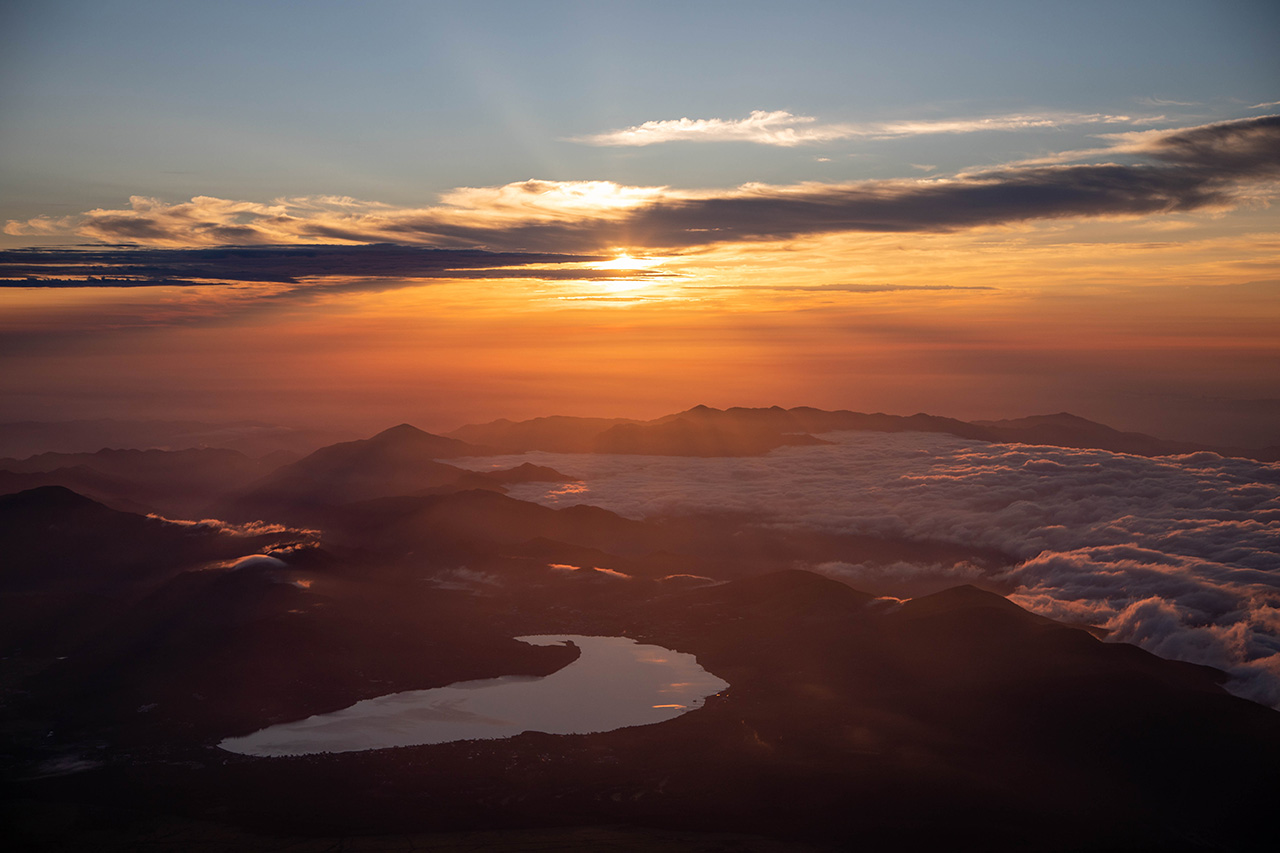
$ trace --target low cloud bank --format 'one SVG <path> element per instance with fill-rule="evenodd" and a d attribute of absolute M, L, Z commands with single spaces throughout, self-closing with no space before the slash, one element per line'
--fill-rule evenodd
<path fill-rule="evenodd" d="M 167 524 L 192 530 L 214 532 L 229 536 L 242 538 L 273 535 L 283 535 L 296 538 L 300 542 L 313 542 L 319 539 L 320 531 L 302 528 L 291 528 L 274 522 L 256 521 L 237 524 L 220 519 L 210 518 L 194 520 L 171 519 L 155 514 L 149 514 L 147 517 Z"/>
<path fill-rule="evenodd" d="M 634 518 L 709 509 L 758 514 L 778 524 L 831 531 L 947 541 L 997 548 L 1024 560 L 998 578 L 1016 588 L 1011 600 L 1050 617 L 1096 624 L 1109 629 L 1111 640 L 1129 642 L 1166 657 L 1214 666 L 1230 672 L 1234 692 L 1280 709 L 1280 466 L 1206 453 L 1150 459 L 1096 450 L 977 443 L 933 434 L 830 433 L 833 446 L 781 448 L 764 457 L 715 459 L 533 453 L 518 457 L 583 479 L 583 489 L 568 496 L 534 483 L 513 487 L 512 496 L 557 506 L 588 502 Z M 887 568 L 834 564 L 818 568 L 856 584 L 858 577 Z M 934 567 L 897 566 L 906 578 Z"/>

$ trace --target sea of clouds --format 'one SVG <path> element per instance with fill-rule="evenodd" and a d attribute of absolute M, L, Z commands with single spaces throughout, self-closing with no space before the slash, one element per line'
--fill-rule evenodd
<path fill-rule="evenodd" d="M 1280 466 L 1205 453 L 1151 459 L 1098 450 L 981 443 L 925 433 L 840 432 L 823 435 L 835 445 L 778 449 L 760 458 L 710 458 L 536 453 L 468 461 L 478 469 L 531 461 L 583 479 L 568 490 L 540 482 L 515 486 L 511 496 L 555 507 L 587 502 L 635 518 L 693 511 L 722 510 L 764 515 L 775 523 L 829 531 L 940 540 L 998 548 L 1022 561 L 999 576 L 1015 588 L 1010 600 L 1051 618 L 1091 623 L 1109 629 L 1109 640 L 1133 643 L 1164 657 L 1210 665 L 1231 673 L 1231 691 L 1280 709 Z M 856 567 L 830 564 L 811 567 L 838 576 L 856 575 Z M 895 568 L 905 575 L 923 568 L 904 564 Z"/>

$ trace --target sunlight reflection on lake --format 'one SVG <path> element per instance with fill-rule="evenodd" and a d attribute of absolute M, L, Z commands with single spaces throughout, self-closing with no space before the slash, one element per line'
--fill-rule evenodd
<path fill-rule="evenodd" d="M 700 706 L 705 698 L 730 686 L 698 665 L 694 656 L 620 637 L 598 637 L 578 635 L 542 635 L 517 638 L 537 646 L 572 641 L 582 649 L 578 660 L 547 677 L 513 676 L 457 683 L 443 688 L 402 692 L 362 701 L 339 711 L 266 728 L 245 737 L 228 738 L 218 745 L 226 751 L 255 756 L 281 756 L 353 751 L 464 740 L 506 738 L 531 730 L 552 734 L 584 734 L 663 722 Z"/>

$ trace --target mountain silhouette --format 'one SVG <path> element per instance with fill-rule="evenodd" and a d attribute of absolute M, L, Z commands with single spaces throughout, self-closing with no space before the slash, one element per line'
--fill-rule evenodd
<path fill-rule="evenodd" d="M 842 430 L 941 433 L 977 441 L 1089 448 L 1148 456 L 1170 455 L 1206 451 L 1267 461 L 1278 459 L 1276 448 L 1248 449 L 1163 440 L 1139 433 L 1124 432 L 1066 413 L 1002 421 L 966 421 L 921 413 L 905 416 L 837 410 L 829 411 L 809 407 L 731 408 L 723 410 L 702 405 L 649 421 L 611 421 L 602 419 L 559 417 L 520 422 L 505 420 L 463 426 L 450 435 L 514 452 L 530 450 L 705 456 L 756 456 L 782 446 L 821 443 L 813 434 Z"/>
<path fill-rule="evenodd" d="M 7 649 L 68 649 L 162 582 L 182 572 L 295 543 L 298 536 L 289 531 L 232 536 L 221 526 L 177 524 L 161 519 L 111 509 L 61 486 L 48 486 L 0 497 L 0 645 Z"/>
<path fill-rule="evenodd" d="M 0 491 L 17 490 L 43 485 L 63 485 L 119 509 L 156 513 L 179 518 L 190 517 L 221 496 L 243 487 L 271 471 L 284 461 L 277 456 L 254 459 L 230 449 L 203 448 L 173 451 L 103 449 L 93 453 L 43 453 L 23 459 L 0 459 Z"/>
<path fill-rule="evenodd" d="M 174 524 L 162 519 L 114 510 L 61 486 L 47 486 L 0 497 L 0 538 L 5 554 L 5 567 L 0 579 L 5 589 L 48 590 L 68 585 L 78 589 L 109 588 L 137 582 L 201 562 L 236 556 L 271 539 L 273 535 L 233 537 L 220 528 Z"/>
<path fill-rule="evenodd" d="M 430 434 L 406 423 L 381 432 L 368 439 L 339 443 L 322 448 L 296 462 L 281 467 L 240 494 L 217 505 L 215 510 L 237 520 L 259 518 L 307 520 L 317 508 L 387 496 L 408 494 L 426 489 L 446 487 L 473 479 L 475 473 L 436 460 L 467 455 L 483 455 L 489 451 L 458 440 Z"/>

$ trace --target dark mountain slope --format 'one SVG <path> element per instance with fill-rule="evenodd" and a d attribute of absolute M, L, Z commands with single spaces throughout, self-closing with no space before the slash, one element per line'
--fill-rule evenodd
<path fill-rule="evenodd" d="M 752 518 L 717 515 L 637 521 L 588 504 L 553 509 L 484 489 L 433 495 L 385 498 L 328 508 L 313 517 L 329 543 L 379 554 L 381 559 L 427 568 L 448 568 L 498 557 L 544 558 L 544 562 L 612 568 L 651 579 L 684 572 L 726 579 L 773 571 L 779 566 L 841 561 L 863 564 L 888 564 L 908 559 L 946 566 L 964 562 L 993 569 L 1013 561 L 998 551 L 925 541 L 888 540 L 865 536 L 833 534 L 755 525 Z M 941 579 L 915 578 L 915 586 L 943 583 Z M 581 549 L 596 555 L 588 560 Z"/>
<path fill-rule="evenodd" d="M 445 555 L 454 551 L 485 553 L 516 543 L 542 538 L 607 549 L 616 553 L 646 546 L 654 532 L 646 525 L 595 507 L 577 506 L 557 510 L 514 499 L 489 490 L 472 490 L 432 496 L 384 498 L 351 504 L 331 510 L 324 521 L 327 534 L 336 542 L 375 551 L 406 552 L 429 548 Z"/>
<path fill-rule="evenodd" d="M 49 486 L 0 497 L 0 646 L 8 652 L 40 656 L 65 653 L 123 612 L 157 585 L 184 571 L 305 542 L 308 538 L 288 530 L 250 535 L 235 534 L 220 526 L 180 524 L 113 510 L 62 487 Z"/>
<path fill-rule="evenodd" d="M 564 647 L 535 647 L 520 643 L 483 623 L 469 596 L 453 593 L 326 585 L 324 575 L 283 565 L 255 564 L 235 570 L 189 572 L 175 577 L 104 625 L 91 639 L 33 679 L 31 688 L 39 698 L 32 711 L 86 734 L 103 734 L 132 743 L 153 743 L 158 739 L 197 741 L 248 733 L 266 724 L 337 710 L 363 699 L 399 690 L 420 689 L 466 680 L 512 674 L 548 674 L 569 662 L 575 655 Z"/>
<path fill-rule="evenodd" d="M 193 449 L 177 451 L 103 449 L 91 454 L 44 453 L 24 459 L 0 459 L 0 485 L 64 485 L 119 508 L 132 511 L 142 507 L 176 518 L 190 518 L 219 497 L 242 487 L 274 470 L 279 464 L 276 458 L 252 459 L 234 450 L 220 449 Z"/>
<path fill-rule="evenodd" d="M 179 524 L 110 509 L 61 486 L 48 486 L 0 497 L 0 544 L 5 556 L 0 582 L 8 591 L 48 591 L 67 586 L 83 591 L 100 587 L 113 588 L 143 581 L 207 561 L 238 557 L 294 538 L 289 533 L 234 537 L 218 526 Z"/>
<path fill-rule="evenodd" d="M 120 765 L 77 783 L 46 782 L 43 789 L 105 799 L 105 788 L 188 815 L 311 835 L 613 824 L 752 833 L 832 849 L 904 850 L 1267 850 L 1274 840 L 1269 805 L 1280 779 L 1280 720 L 1274 712 L 1223 693 L 1203 669 L 1182 667 L 1026 613 L 997 596 L 971 588 L 951 590 L 897 608 L 810 573 L 786 572 L 629 603 L 626 614 L 646 640 L 691 653 L 732 686 L 701 709 L 665 723 L 577 737 L 527 732 L 515 738 L 290 759 L 229 758 L 212 750 L 188 750 L 188 760 Z M 577 632 L 608 631 L 621 614 L 603 605 L 577 614 Z"/>
<path fill-rule="evenodd" d="M 1056 414 L 1034 416 L 1010 420 L 978 422 L 988 428 L 1002 441 L 1076 448 L 1096 448 L 1116 452 L 1147 456 L 1180 454 L 1213 449 L 1207 446 L 1184 442 L 1167 441 L 1137 432 L 1124 432 L 1065 412 Z M 1233 455 L 1230 448 L 1216 448 L 1226 455 Z"/>
<path fill-rule="evenodd" d="M 505 453 L 519 452 L 536 449 L 557 452 L 590 452 L 597 436 L 613 427 L 641 422 L 628 419 L 585 418 L 562 416 L 551 416 L 517 422 L 501 419 L 485 424 L 466 425 L 447 434 L 451 437 L 475 444 L 485 445 Z"/>
<path fill-rule="evenodd" d="M 400 424 L 368 439 L 329 445 L 294 463 L 282 467 L 241 494 L 214 507 L 215 513 L 239 520 L 260 518 L 308 521 L 317 508 L 386 496 L 399 495 L 469 483 L 477 475 L 436 459 L 487 453 L 485 449 L 421 431 L 407 424 Z"/>
<path fill-rule="evenodd" d="M 1023 611 L 1000 596 L 965 586 L 895 606 L 860 599 L 798 572 L 692 591 L 653 604 L 651 623 L 662 642 L 696 653 L 703 664 L 733 684 L 725 699 L 677 722 L 691 731 L 684 748 L 704 750 L 677 797 L 725 786 L 754 807 L 716 796 L 707 825 L 734 825 L 839 845 L 857 840 L 875 849 L 1033 849 L 1060 850 L 1265 849 L 1266 821 L 1252 817 L 1280 781 L 1280 714 L 1222 692 L 1217 671 L 1163 660 L 1129 645 L 1102 643 L 1088 634 Z"/>
<path fill-rule="evenodd" d="M 0 494 L 10 494 L 45 487 L 59 487 L 68 489 L 99 503 L 117 510 L 143 515 L 154 514 L 166 515 L 157 504 L 138 503 L 139 498 L 148 499 L 154 495 L 141 496 L 136 484 L 104 474 L 90 467 L 79 465 L 46 472 L 23 473 L 0 469 Z M 180 517 L 179 513 L 171 511 L 167 514 L 172 517 Z"/>

